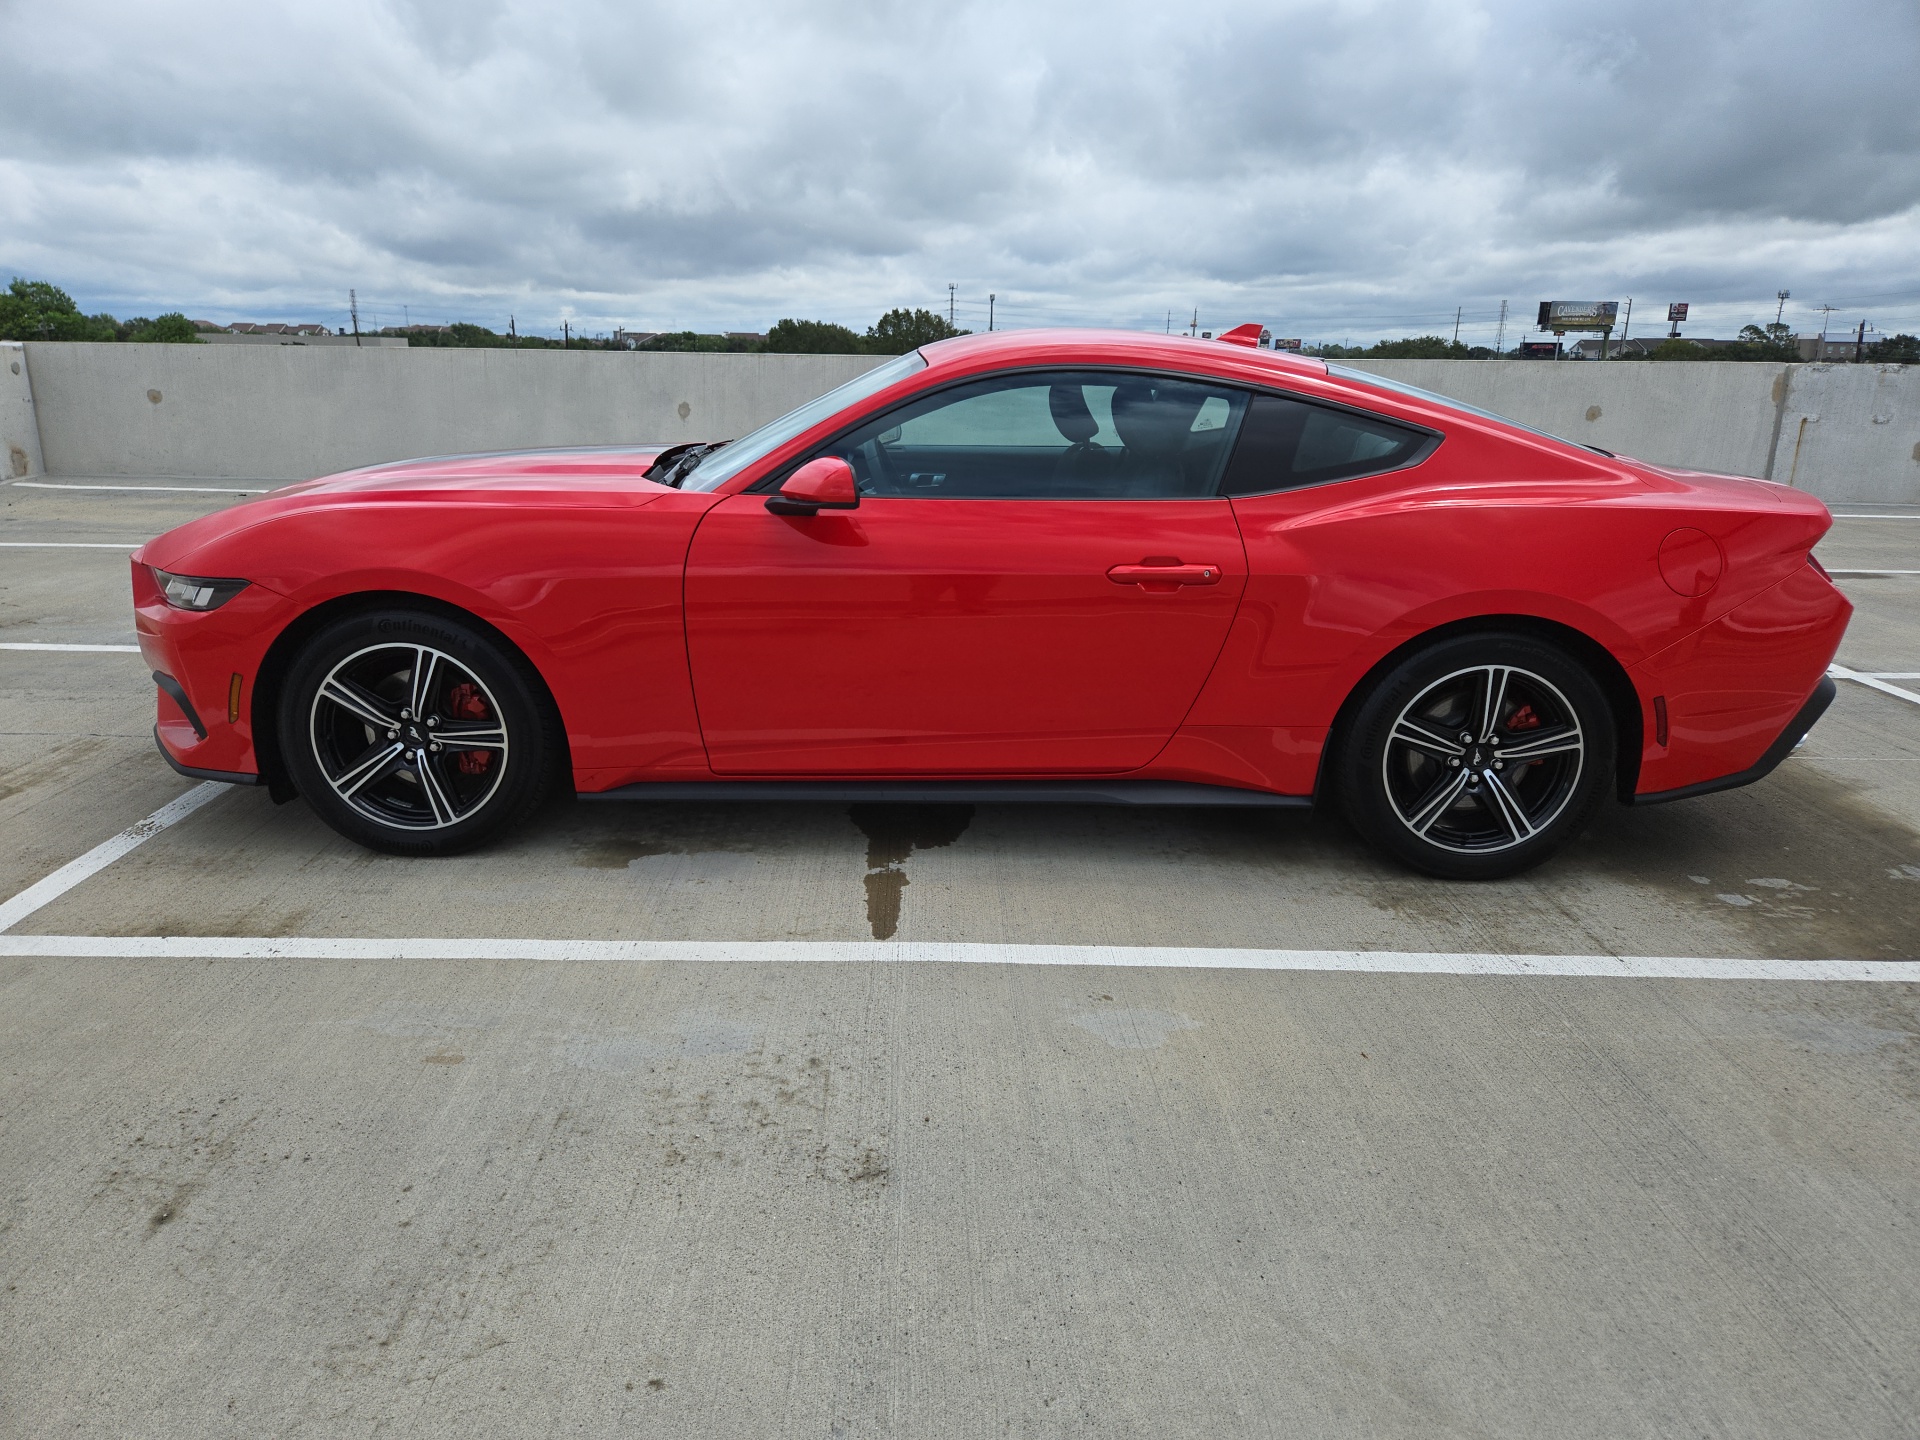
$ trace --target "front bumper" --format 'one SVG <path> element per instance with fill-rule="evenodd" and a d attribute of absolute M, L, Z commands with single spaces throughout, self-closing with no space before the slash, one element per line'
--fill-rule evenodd
<path fill-rule="evenodd" d="M 175 609 L 166 603 L 145 564 L 135 561 L 132 568 L 136 637 L 157 689 L 156 742 L 169 764 L 186 775 L 235 783 L 258 783 L 260 767 L 255 753 L 252 703 L 261 662 L 284 623 L 289 602 L 276 593 L 254 584 L 214 611 L 196 612 Z"/>

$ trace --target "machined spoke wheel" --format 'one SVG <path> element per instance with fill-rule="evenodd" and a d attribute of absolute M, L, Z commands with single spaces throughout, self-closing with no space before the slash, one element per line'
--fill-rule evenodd
<path fill-rule="evenodd" d="M 1419 869 L 1451 878 L 1491 879 L 1516 873 L 1547 858 L 1580 832 L 1611 788 L 1617 745 L 1613 706 L 1588 662 L 1537 635 L 1488 630 L 1443 637 L 1405 654 L 1369 684 L 1335 741 L 1331 759 L 1345 813 L 1365 837 Z"/>
<path fill-rule="evenodd" d="M 1486 665 L 1459 669 L 1431 683 L 1404 706 L 1393 723 L 1381 760 L 1387 799 L 1403 825 L 1427 843 L 1461 853 L 1491 853 L 1522 845 L 1550 826 L 1578 789 L 1585 756 L 1585 742 L 1577 712 L 1562 691 L 1540 674 L 1514 666 Z"/>
<path fill-rule="evenodd" d="M 314 693 L 308 723 L 313 759 L 333 793 L 364 818 L 389 829 L 430 831 L 454 826 L 479 812 L 504 783 L 512 756 L 499 702 L 479 675 L 442 650 L 423 644 L 376 644 L 347 655 L 330 669 Z"/>

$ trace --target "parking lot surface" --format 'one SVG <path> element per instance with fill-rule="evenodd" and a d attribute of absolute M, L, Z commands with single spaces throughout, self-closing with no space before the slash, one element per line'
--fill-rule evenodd
<path fill-rule="evenodd" d="M 434 862 L 373 856 L 256 790 L 196 790 L 153 752 L 153 690 L 131 637 L 126 550 L 239 494 L 246 481 L 60 481 L 0 490 L 0 899 L 44 887 L 0 940 L 0 1434 L 229 1434 L 1912 1436 L 1920 1422 L 1920 986 L 1899 963 L 1920 959 L 1920 509 L 1840 520 L 1818 552 L 1857 606 L 1835 707 L 1774 777 L 1742 791 L 1639 811 L 1610 806 L 1584 839 L 1539 872 L 1491 885 L 1444 884 L 1397 870 L 1326 815 L 1040 806 L 933 807 L 556 803 L 517 839 L 482 854 Z M 203 803 L 70 885 L 46 878 L 186 794 Z"/>

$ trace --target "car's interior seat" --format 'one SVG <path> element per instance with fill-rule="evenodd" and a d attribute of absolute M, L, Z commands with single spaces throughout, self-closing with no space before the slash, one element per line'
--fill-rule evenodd
<path fill-rule="evenodd" d="M 1054 426 L 1070 444 L 1054 464 L 1053 483 L 1056 494 L 1100 493 L 1112 476 L 1116 465 L 1116 457 L 1105 448 L 1092 442 L 1100 427 L 1087 401 L 1082 384 L 1056 383 L 1049 387 L 1049 407 Z"/>
<path fill-rule="evenodd" d="M 1203 392 L 1169 388 L 1164 392 L 1147 381 L 1126 381 L 1116 387 L 1112 399 L 1113 424 L 1125 448 L 1120 475 L 1122 492 L 1137 498 L 1190 496 L 1197 493 L 1196 480 L 1211 473 L 1204 465 L 1189 465 L 1192 426 L 1207 398 Z"/>

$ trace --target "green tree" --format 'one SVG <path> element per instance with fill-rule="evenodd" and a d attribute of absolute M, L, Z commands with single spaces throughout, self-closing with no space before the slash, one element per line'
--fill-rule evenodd
<path fill-rule="evenodd" d="M 1763 328 L 1750 324 L 1742 328 L 1738 336 L 1746 353 L 1738 355 L 1719 354 L 1716 358 L 1747 358 L 1757 360 L 1798 361 L 1800 357 L 1798 346 L 1788 326 L 1780 323 L 1770 323 Z"/>
<path fill-rule="evenodd" d="M 1398 340 L 1378 342 L 1361 353 L 1367 358 L 1389 358 L 1458 359 L 1469 358 L 1469 346 L 1434 335 L 1425 335 Z"/>
<path fill-rule="evenodd" d="M 1648 358 L 1655 361 L 1678 361 L 1703 360 L 1709 357 L 1710 351 L 1682 338 L 1670 338 L 1665 340 L 1653 350 Z"/>
<path fill-rule="evenodd" d="M 86 316 L 80 312 L 70 296 L 51 283 L 25 280 L 15 277 L 0 301 L 0 339 L 21 340 L 111 341 L 116 338 L 116 323 L 109 315 Z"/>
<path fill-rule="evenodd" d="M 193 322 L 180 312 L 169 312 L 152 319 L 138 318 L 121 327 L 118 338 L 133 343 L 163 343 L 186 344 L 202 343 Z"/>
<path fill-rule="evenodd" d="M 864 349 L 876 354 L 902 354 L 937 341 L 971 333 L 953 326 L 945 319 L 926 309 L 907 310 L 897 308 L 886 313 L 868 330 L 864 340 Z"/>
<path fill-rule="evenodd" d="M 861 338 L 849 328 L 828 322 L 782 319 L 771 328 L 763 349 L 775 353 L 836 354 L 862 354 L 866 348 Z"/>
<path fill-rule="evenodd" d="M 709 353 L 726 353 L 749 348 L 750 342 L 730 340 L 726 335 L 682 331 L 659 334 L 639 344 L 636 348 L 645 351 L 659 351 Z"/>
<path fill-rule="evenodd" d="M 1902 333 L 1891 336 L 1868 348 L 1868 360 L 1878 363 L 1920 364 L 1920 338 Z"/>

